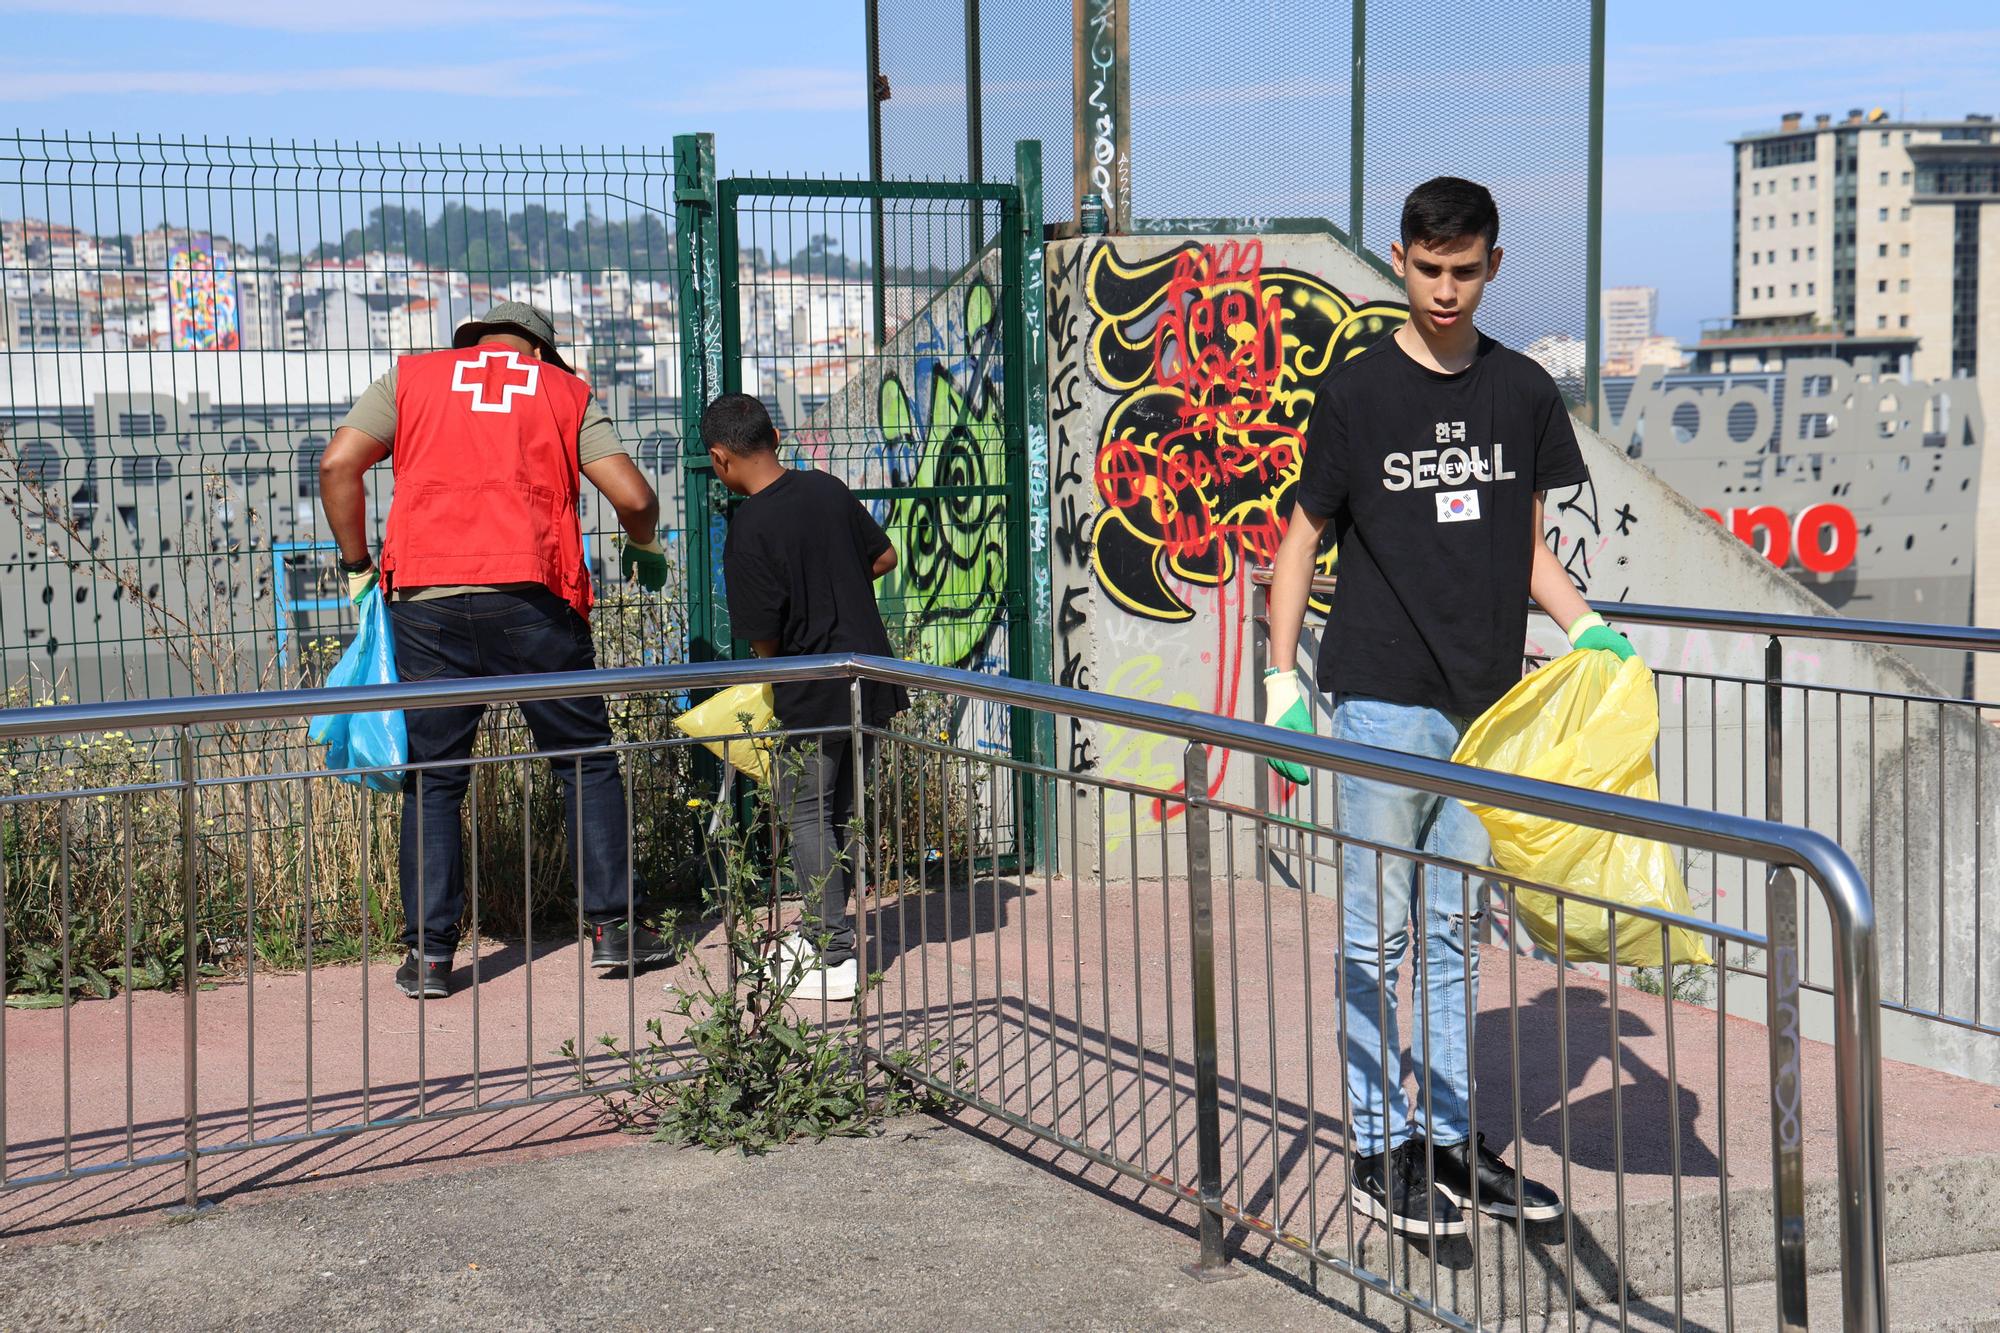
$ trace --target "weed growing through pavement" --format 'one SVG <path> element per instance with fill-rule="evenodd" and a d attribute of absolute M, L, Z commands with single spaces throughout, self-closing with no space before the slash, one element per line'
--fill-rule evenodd
<path fill-rule="evenodd" d="M 773 879 L 754 851 L 766 840 L 775 814 L 769 789 L 758 787 L 746 822 L 739 821 L 733 803 L 690 803 L 711 816 L 709 879 L 703 890 L 703 917 L 718 929 L 723 956 L 719 967 L 694 950 L 692 937 L 682 936 L 689 977 L 670 988 L 669 1015 L 686 1023 L 679 1036 L 671 1039 L 661 1018 L 649 1020 L 640 1046 L 626 1051 L 615 1036 L 599 1036 L 597 1045 L 613 1059 L 614 1074 L 595 1068 L 572 1039 L 561 1046 L 583 1087 L 594 1089 L 619 1127 L 671 1143 L 758 1154 L 792 1141 L 867 1134 L 883 1118 L 921 1110 L 942 1110 L 949 1102 L 896 1072 L 873 1080 L 857 1049 L 858 1034 L 839 1025 L 820 1025 L 821 1004 L 794 999 L 807 963 L 777 947 L 785 931 Z M 936 1042 L 923 1049 L 897 1052 L 887 1062 L 895 1067 L 933 1056 Z M 815 920 L 818 885 L 807 888 L 804 920 Z M 880 975 L 864 978 L 864 993 L 879 983 Z M 779 872 L 788 871 L 789 855 L 781 855 Z"/>

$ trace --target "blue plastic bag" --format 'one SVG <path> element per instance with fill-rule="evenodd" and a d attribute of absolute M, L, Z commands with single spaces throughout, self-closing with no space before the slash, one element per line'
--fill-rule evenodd
<path fill-rule="evenodd" d="M 309 725 L 309 739 L 326 747 L 328 769 L 366 768 L 377 771 L 341 774 L 342 780 L 384 791 L 402 790 L 402 768 L 408 761 L 407 734 L 402 710 L 313 716 Z M 392 635 L 386 608 L 379 587 L 368 590 L 360 604 L 360 630 L 324 681 L 330 687 L 388 684 L 397 682 Z"/>

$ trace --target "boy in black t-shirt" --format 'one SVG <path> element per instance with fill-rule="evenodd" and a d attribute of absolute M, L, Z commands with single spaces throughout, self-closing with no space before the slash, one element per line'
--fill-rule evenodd
<path fill-rule="evenodd" d="M 844 652 L 893 655 L 871 584 L 895 567 L 898 555 L 880 526 L 839 479 L 812 469 L 786 467 L 777 456 L 778 434 L 760 401 L 744 394 L 724 394 L 705 410 L 700 428 L 717 479 L 743 499 L 731 519 L 724 547 L 724 572 L 732 629 L 762 657 Z M 799 885 L 819 900 L 819 923 L 782 941 L 778 966 L 788 973 L 795 962 L 803 968 L 795 995 L 804 999 L 851 1000 L 859 989 L 854 932 L 847 915 L 850 869 L 856 865 L 857 831 L 849 683 L 832 680 L 775 684 L 773 691 L 776 719 L 787 732 L 835 726 L 844 730 L 785 738 L 772 766 L 776 795 L 792 837 L 794 870 Z M 864 681 L 862 689 L 863 724 L 882 726 L 909 704 L 901 687 Z M 872 762 L 872 744 L 864 741 L 863 769 Z"/>
<path fill-rule="evenodd" d="M 1631 656 L 1631 644 L 1590 611 L 1541 537 L 1544 493 L 1588 479 L 1562 396 L 1543 368 L 1477 332 L 1472 317 L 1500 262 L 1497 209 L 1485 187 L 1447 176 L 1420 185 L 1407 199 L 1392 262 L 1408 293 L 1409 322 L 1325 375 L 1309 419 L 1296 497 L 1270 586 L 1270 646 L 1266 722 L 1311 731 L 1294 666 L 1315 556 L 1329 524 L 1339 551 L 1339 578 L 1318 657 L 1317 685 L 1332 694 L 1334 737 L 1435 758 L 1449 758 L 1467 725 L 1519 680 L 1529 597 L 1566 629 L 1575 648 Z M 1343 975 L 1356 1206 L 1393 1229 L 1416 1234 L 1462 1234 L 1471 1200 L 1493 1215 L 1534 1221 L 1561 1216 L 1561 1199 L 1544 1185 L 1522 1179 L 1472 1131 L 1469 1032 L 1477 1004 L 1477 938 L 1486 886 L 1434 867 L 1426 870 L 1422 904 L 1414 904 L 1415 862 L 1348 845 L 1344 851 Z M 1344 835 L 1484 865 L 1490 849 L 1481 823 L 1457 800 L 1342 776 L 1339 791 Z M 1413 915 L 1425 933 L 1411 1052 L 1426 1099 L 1414 1127 L 1403 1089 L 1397 974 L 1407 954 Z M 1296 781 L 1309 776 L 1290 764 L 1277 766 Z"/>

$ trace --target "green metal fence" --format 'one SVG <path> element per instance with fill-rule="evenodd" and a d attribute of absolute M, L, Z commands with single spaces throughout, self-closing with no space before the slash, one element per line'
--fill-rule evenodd
<path fill-rule="evenodd" d="M 711 151 L 699 139 L 682 144 L 683 235 L 700 238 L 689 254 L 695 289 L 682 310 L 689 374 L 714 375 L 710 391 L 756 393 L 782 410 L 787 457 L 842 478 L 884 527 L 901 557 L 877 590 L 893 644 L 906 656 L 937 664 L 1035 678 L 1047 678 L 1047 525 L 1029 517 L 1047 513 L 1046 438 L 1035 429 L 1043 386 L 1038 207 L 1039 146 L 1021 145 L 1015 182 L 870 182 L 797 179 L 714 179 Z M 717 575 L 729 497 L 712 480 L 690 422 L 686 437 L 689 621 L 697 653 L 739 657 Z M 1004 707 L 939 720 L 952 740 L 984 752 L 1032 760 L 1046 739 Z M 997 825 L 1017 822 L 1003 809 L 990 811 Z M 713 212 L 713 241 L 701 215 Z"/>
<path fill-rule="evenodd" d="M 318 502 L 317 459 L 348 406 L 400 354 L 448 345 L 452 328 L 498 299 L 528 298 L 555 311 L 559 340 L 609 409 L 637 459 L 677 513 L 680 374 L 671 161 L 663 151 L 315 145 L 15 134 L 0 141 L 0 479 L 14 506 L 0 526 L 0 679 L 82 699 L 254 687 L 310 675 L 323 644 L 351 628 Z M 615 587 L 614 515 L 585 487 L 590 556 L 607 594 L 598 640 L 607 665 L 673 651 L 677 604 Z M 390 481 L 387 466 L 371 473 L 370 521 L 378 538 Z"/>

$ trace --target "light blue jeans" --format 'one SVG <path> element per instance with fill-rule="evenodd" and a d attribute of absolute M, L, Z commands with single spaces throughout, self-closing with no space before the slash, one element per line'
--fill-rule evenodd
<path fill-rule="evenodd" d="M 1470 1025 L 1476 1013 L 1478 984 L 1477 938 L 1487 881 L 1436 867 L 1425 867 L 1422 945 L 1414 993 L 1420 1011 L 1413 1026 L 1411 1056 L 1417 1080 L 1417 1126 L 1404 1091 L 1398 977 L 1409 951 L 1416 863 L 1352 844 L 1344 848 L 1343 969 L 1351 1130 L 1357 1154 L 1371 1157 L 1403 1143 L 1420 1127 L 1439 1146 L 1463 1142 L 1470 1136 Z M 1485 865 L 1490 843 L 1478 818 L 1456 800 L 1406 788 L 1343 776 L 1338 780 L 1342 832 L 1351 837 Z M 1331 733 L 1337 739 L 1438 759 L 1449 759 L 1468 721 L 1436 710 L 1343 694 L 1335 699 Z"/>

